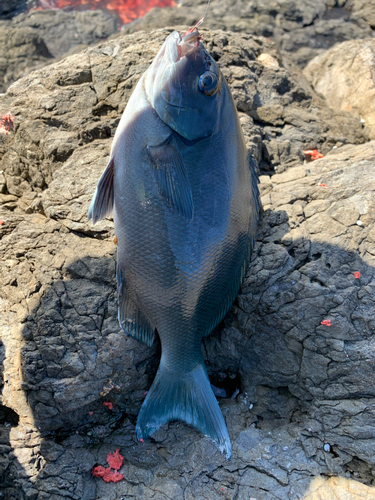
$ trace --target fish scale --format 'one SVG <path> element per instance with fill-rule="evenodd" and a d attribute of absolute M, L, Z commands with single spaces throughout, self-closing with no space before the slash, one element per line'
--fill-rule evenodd
<path fill-rule="evenodd" d="M 144 439 L 170 420 L 181 420 L 193 426 L 209 437 L 231 459 L 231 445 L 224 419 L 210 385 L 202 355 L 201 341 L 222 319 L 233 303 L 247 268 L 254 243 L 260 202 L 254 165 L 249 159 L 234 103 L 227 85 L 215 62 L 204 48 L 196 27 L 182 36 L 174 31 L 166 40 L 152 64 L 142 77 L 128 102 L 114 138 L 110 161 L 99 182 L 89 210 L 89 217 L 95 222 L 106 216 L 114 209 L 115 228 L 118 241 L 117 269 L 119 321 L 124 331 L 151 346 L 157 330 L 161 343 L 161 358 L 159 368 L 138 416 L 136 431 L 139 439 Z"/>

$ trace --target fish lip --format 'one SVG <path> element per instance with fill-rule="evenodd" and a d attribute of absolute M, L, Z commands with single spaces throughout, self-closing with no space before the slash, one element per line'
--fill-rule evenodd
<path fill-rule="evenodd" d="M 178 51 L 178 58 L 176 62 L 180 60 L 182 57 L 186 56 L 194 51 L 200 47 L 200 41 L 202 37 L 198 32 L 197 28 L 192 29 L 194 30 L 189 30 L 181 36 L 179 33 L 179 39 L 176 43 Z"/>

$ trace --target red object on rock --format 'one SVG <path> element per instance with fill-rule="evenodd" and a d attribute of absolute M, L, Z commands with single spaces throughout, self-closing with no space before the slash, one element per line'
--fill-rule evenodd
<path fill-rule="evenodd" d="M 107 469 L 102 466 L 95 466 L 92 471 L 92 475 L 95 477 L 102 477 L 106 474 L 107 470 Z"/>
<path fill-rule="evenodd" d="M 120 455 L 119 450 L 120 449 L 115 449 L 117 450 L 113 453 L 108 453 L 107 457 L 107 461 L 110 466 L 111 467 L 116 470 L 119 470 L 121 467 L 123 463 L 124 457 Z"/>
<path fill-rule="evenodd" d="M 93 416 L 94 414 L 94 412 L 92 411 L 90 411 L 88 412 L 89 416 Z"/>
<path fill-rule="evenodd" d="M 103 480 L 106 482 L 117 482 L 125 478 L 124 477 L 124 476 L 117 471 L 112 471 L 112 469 L 108 468 L 108 472 L 103 476 Z"/>
<path fill-rule="evenodd" d="M 325 320 L 321 321 L 321 324 L 325 326 L 332 326 L 331 320 L 327 319 L 329 320 Z"/>
<path fill-rule="evenodd" d="M 113 404 L 114 403 L 110 402 L 105 401 L 104 403 L 103 401 L 103 406 L 107 407 L 110 410 L 114 409 L 113 408 Z"/>
<path fill-rule="evenodd" d="M 323 187 L 328 187 L 323 183 L 319 183 L 318 186 Z"/>
<path fill-rule="evenodd" d="M 355 279 L 359 279 L 361 276 L 360 272 L 354 272 L 354 275 Z"/>
<path fill-rule="evenodd" d="M 110 467 L 106 468 L 102 466 L 97 466 L 93 468 L 92 473 L 93 477 L 100 477 L 106 482 L 117 482 L 125 478 L 124 476 L 117 471 L 120 469 L 123 463 L 124 457 L 120 455 L 118 448 L 114 453 L 107 453 L 107 461 Z"/>
<path fill-rule="evenodd" d="M 117 482 L 123 479 L 125 477 L 116 470 L 112 470 L 110 467 L 106 468 L 102 467 L 104 466 L 98 466 L 93 468 L 92 475 L 95 477 L 100 477 L 106 482 Z"/>
<path fill-rule="evenodd" d="M 4 224 L 4 221 L 2 219 L 0 222 L 0 226 Z"/>
<path fill-rule="evenodd" d="M 324 155 L 320 153 L 317 149 L 312 149 L 314 150 L 306 150 L 302 152 L 307 156 L 310 156 L 310 159 L 313 160 L 314 160 L 325 157 L 324 156 Z"/>
<path fill-rule="evenodd" d="M 145 439 L 141 438 L 138 440 L 142 443 L 145 441 L 143 440 Z"/>
<path fill-rule="evenodd" d="M 0 133 L 9 134 L 7 133 L 11 130 L 13 130 L 14 124 L 13 119 L 14 121 L 14 116 L 12 116 L 10 112 L 2 116 L 0 123 Z"/>
<path fill-rule="evenodd" d="M 175 0 L 147 0 L 146 2 L 143 0 L 62 0 L 37 0 L 36 5 L 32 10 L 37 10 L 50 9 L 54 10 L 63 9 L 66 7 L 72 10 L 82 10 L 82 6 L 85 10 L 89 10 L 99 9 L 117 13 L 123 24 L 129 23 L 140 17 L 142 17 L 150 10 L 155 7 L 171 7 L 175 6 Z"/>

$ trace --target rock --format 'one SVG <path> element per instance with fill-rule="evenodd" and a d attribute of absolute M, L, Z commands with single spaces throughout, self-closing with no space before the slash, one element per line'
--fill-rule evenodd
<path fill-rule="evenodd" d="M 77 148 L 109 137 L 114 131 L 134 84 L 152 60 L 168 31 L 164 30 L 150 35 L 141 33 L 115 40 L 72 57 L 31 76 L 21 83 L 15 83 L 3 98 L 1 108 L 6 112 L 11 111 L 15 118 L 15 134 L 2 137 L 4 154 L 0 166 L 5 175 L 9 194 L 20 196 L 29 191 L 40 192 L 50 185 L 54 174 L 74 153 L 75 155 L 68 164 L 74 171 L 79 154 Z M 337 143 L 359 143 L 365 140 L 360 122 L 347 113 L 329 110 L 322 99 L 314 93 L 299 69 L 278 53 L 274 44 L 266 40 L 245 35 L 220 33 L 213 37 L 206 30 L 207 44 L 221 67 L 231 87 L 247 136 L 248 146 L 263 170 L 283 169 L 292 164 L 299 164 L 304 157 L 302 151 L 308 148 L 317 148 L 325 154 Z M 278 66 L 269 66 L 256 58 L 266 53 L 278 62 Z M 60 185 L 56 191 L 57 198 L 62 196 Z M 24 84 L 28 89 L 28 98 L 26 102 Z M 84 220 L 84 216 L 74 216 Z"/>
<path fill-rule="evenodd" d="M 118 30 L 118 22 L 116 18 L 102 11 L 67 12 L 60 10 L 46 10 L 44 11 L 33 11 L 21 14 L 9 21 L 0 21 L 0 92 L 4 92 L 14 81 L 36 69 L 44 66 L 76 51 L 103 40 Z"/>
<path fill-rule="evenodd" d="M 134 421 L 158 366 L 159 344 L 150 349 L 120 332 L 117 319 L 113 222 L 110 218 L 94 226 L 86 221 L 88 206 L 97 181 L 108 159 L 111 137 L 134 86 L 151 61 L 169 30 L 150 33 L 136 33 L 92 48 L 29 75 L 13 84 L 0 100 L 0 108 L 14 114 L 14 131 L 0 137 L 1 169 L 4 173 L 6 193 L 0 194 L 0 351 L 4 382 L 0 403 L 13 411 L 17 418 L 3 435 L 5 473 L 15 475 L 17 481 L 6 485 L 7 493 L 37 499 L 163 498 L 209 500 L 223 497 L 295 500 L 304 496 L 315 476 L 350 476 L 370 486 L 374 478 L 374 437 L 375 383 L 373 370 L 375 263 L 374 176 L 375 142 L 330 148 L 340 139 L 363 142 L 362 130 L 349 113 L 329 110 L 301 76 L 300 70 L 281 56 L 272 42 L 251 35 L 204 31 L 205 43 L 225 73 L 235 97 L 248 146 L 262 162 L 261 191 L 264 208 L 253 258 L 237 301 L 223 323 L 204 342 L 205 359 L 212 383 L 234 398 L 220 400 L 233 445 L 233 460 L 229 463 L 204 436 L 181 423 L 167 424 L 150 442 L 136 443 Z M 106 455 L 118 448 L 125 459 L 121 472 L 126 478 L 110 487 L 90 474 L 94 465 L 106 465 Z M 304 165 L 301 148 L 320 144 L 327 156 Z M 274 165 L 264 151 L 272 146 L 279 152 L 277 175 L 268 175 Z M 320 323 L 329 319 L 332 327 Z M 112 410 L 102 402 L 112 402 Z"/>
<path fill-rule="evenodd" d="M 27 0 L 2 0 L 1 4 L 0 5 L 0 19 L 7 19 L 12 17 L 26 9 L 27 4 Z"/>
<path fill-rule="evenodd" d="M 10 23 L 0 28 L 0 91 L 4 92 L 8 86 L 21 77 L 27 74 L 34 69 L 41 67 L 51 62 L 52 56 L 48 50 L 43 40 L 36 31 L 29 28 L 20 29 L 7 27 Z"/>
<path fill-rule="evenodd" d="M 340 1 L 335 3 L 328 0 L 298 2 L 294 0 L 286 2 L 282 0 L 277 0 L 273 2 L 266 2 L 258 0 L 230 2 L 226 0 L 218 0 L 210 4 L 204 25 L 211 29 L 221 29 L 226 31 L 245 32 L 253 35 L 271 37 L 277 41 L 281 49 L 288 52 L 291 59 L 297 64 L 304 68 L 308 60 L 316 56 L 318 52 L 329 48 L 335 44 L 346 40 L 366 38 L 373 35 L 372 15 L 373 9 L 366 7 L 367 3 L 363 0 L 354 1 L 348 5 Z M 137 31 L 182 25 L 193 26 L 204 13 L 207 1 L 203 0 L 188 0 L 174 8 L 155 8 L 149 12 L 142 18 L 124 27 L 122 33 L 133 33 Z"/>
<path fill-rule="evenodd" d="M 119 22 L 116 17 L 100 10 L 73 11 L 55 10 L 45 10 L 41 11 L 30 11 L 18 16 L 12 20 L 12 25 L 16 28 L 30 28 L 37 32 L 44 41 L 50 52 L 54 57 L 61 57 L 73 47 L 80 45 L 91 45 L 103 41 L 119 29 Z"/>
<path fill-rule="evenodd" d="M 375 80 L 373 68 L 375 55 L 375 40 L 371 39 L 361 40 L 352 40 L 335 46 L 325 53 L 312 60 L 304 70 L 304 74 L 311 82 L 317 92 L 324 96 L 328 104 L 332 108 L 350 111 L 358 115 L 363 119 L 370 138 L 375 139 Z"/>
<path fill-rule="evenodd" d="M 353 500 L 371 500 L 374 495 L 374 488 L 362 484 L 358 482 L 345 478 L 340 477 L 336 478 L 331 478 L 327 479 L 321 478 L 316 478 L 311 484 L 304 500 L 330 500 L 334 498 Z"/>
<path fill-rule="evenodd" d="M 348 6 L 353 13 L 352 16 L 353 20 L 359 23 L 369 25 L 374 31 L 375 27 L 375 4 L 374 0 L 351 0 L 348 2 Z"/>
<path fill-rule="evenodd" d="M 188 0 L 174 8 L 155 8 L 144 17 L 124 27 L 122 34 L 118 34 L 119 21 L 116 17 L 102 11 L 76 11 L 54 10 L 32 11 L 21 14 L 9 21 L 0 21 L 4 39 L 0 41 L 0 51 L 4 56 L 0 63 L 0 92 L 5 91 L 12 82 L 33 70 L 51 63 L 50 55 L 57 60 L 111 36 L 115 37 L 145 29 L 151 29 L 182 25 L 192 26 L 198 19 L 197 12 L 204 12 L 207 1 L 197 0 Z M 218 0 L 209 7 L 206 23 L 212 29 L 220 29 L 237 32 L 242 31 L 255 35 L 271 37 L 277 40 L 281 49 L 288 52 L 290 59 L 300 67 L 304 67 L 309 60 L 336 43 L 352 39 L 362 39 L 373 35 L 373 10 L 361 0 L 350 1 L 345 4 L 339 1 L 334 8 L 330 0 L 321 0 L 317 3 L 310 0 L 301 4 L 295 0 L 287 3 L 281 0 L 276 2 L 244 1 L 232 3 L 227 0 Z M 0 18 L 12 17 L 26 8 L 26 0 L 7 0 L 0 8 Z M 12 45 L 15 35 L 18 41 L 17 45 Z"/>

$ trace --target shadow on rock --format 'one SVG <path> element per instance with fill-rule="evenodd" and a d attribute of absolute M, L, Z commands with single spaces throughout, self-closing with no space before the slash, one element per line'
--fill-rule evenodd
<path fill-rule="evenodd" d="M 18 426 L 19 419 L 18 415 L 12 410 L 4 406 L 0 405 L 0 497 L 9 500 L 24 500 L 25 496 L 23 488 L 18 479 L 24 472 L 21 465 L 18 462 L 11 445 L 11 430 Z M 5 356 L 4 344 L 0 341 L 0 370 L 1 376 L 3 371 L 3 363 Z"/>
<path fill-rule="evenodd" d="M 95 258 L 86 256 L 68 264 L 63 272 L 63 279 L 55 281 L 43 295 L 42 300 L 27 317 L 23 330 L 25 345 L 22 354 L 23 387 L 34 418 L 34 423 L 42 433 L 57 431 L 58 435 L 64 436 L 74 428 L 85 426 L 86 430 L 96 424 L 111 424 L 112 428 L 123 412 L 134 419 L 144 398 L 144 393 L 157 367 L 159 346 L 156 342 L 151 350 L 124 334 L 119 328 L 117 314 L 115 264 L 113 258 Z"/>
<path fill-rule="evenodd" d="M 375 407 L 373 386 L 373 315 L 372 311 L 374 268 L 366 264 L 356 253 L 328 243 L 313 241 L 291 228 L 293 224 L 285 210 L 268 210 L 263 214 L 253 259 L 238 299 L 221 326 L 204 343 L 208 368 L 212 381 L 230 397 L 220 401 L 234 446 L 234 457 L 229 465 L 212 444 L 198 432 L 180 423 L 167 424 L 146 443 L 136 443 L 134 429 L 135 418 L 158 365 L 158 343 L 151 350 L 121 332 L 118 326 L 115 290 L 115 265 L 114 258 L 91 255 L 68 261 L 61 267 L 61 278 L 54 281 L 42 292 L 41 299 L 27 315 L 22 326 L 21 356 L 22 386 L 17 402 L 13 393 L 13 406 L 23 410 L 25 403 L 30 408 L 21 415 L 24 425 L 36 425 L 42 437 L 40 451 L 44 464 L 35 481 L 39 500 L 48 498 L 46 491 L 57 489 L 56 470 L 65 493 L 71 490 L 69 473 L 78 485 L 71 498 L 95 499 L 107 494 L 106 485 L 92 478 L 90 471 L 95 464 L 105 465 L 106 454 L 119 446 L 126 460 L 123 472 L 126 481 L 116 484 L 114 496 L 128 492 L 149 499 L 160 487 L 171 489 L 172 498 L 219 498 L 218 480 L 240 500 L 267 490 L 270 499 L 276 489 L 283 492 L 282 498 L 302 498 L 316 475 L 351 475 L 369 485 L 373 483 L 373 434 Z M 70 233 L 64 236 L 76 240 L 75 253 L 79 252 L 79 244 L 104 247 L 105 243 Z M 103 406 L 103 402 L 111 402 L 114 408 Z M 329 318 L 332 326 L 320 324 Z M 217 488 L 217 496 L 206 496 Z"/>

